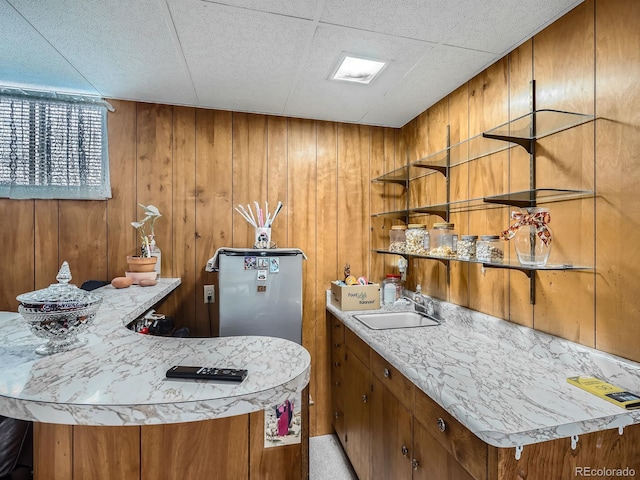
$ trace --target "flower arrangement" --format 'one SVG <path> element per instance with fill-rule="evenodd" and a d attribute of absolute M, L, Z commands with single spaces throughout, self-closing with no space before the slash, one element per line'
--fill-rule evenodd
<path fill-rule="evenodd" d="M 143 257 L 151 257 L 152 250 L 155 243 L 155 237 L 154 226 L 155 222 L 161 215 L 157 207 L 150 205 L 147 206 L 140 204 L 138 205 L 145 210 L 145 217 L 140 221 L 131 222 L 131 225 L 135 228 L 140 230 L 142 242 L 141 251 Z M 145 231 L 145 224 L 150 221 L 150 233 L 148 236 Z"/>

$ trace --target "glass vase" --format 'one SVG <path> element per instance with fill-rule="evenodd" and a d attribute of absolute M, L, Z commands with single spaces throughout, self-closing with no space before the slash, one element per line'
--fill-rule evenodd
<path fill-rule="evenodd" d="M 516 253 L 519 263 L 525 266 L 545 266 L 549 257 L 552 243 L 552 232 L 548 224 L 550 220 L 549 210 L 546 208 L 535 207 L 522 209 L 519 215 L 519 225 L 513 239 Z"/>
<path fill-rule="evenodd" d="M 150 249 L 149 247 L 151 257 L 157 257 L 157 261 L 154 268 L 157 274 L 157 278 L 161 278 L 161 250 L 157 245 L 155 239 L 155 235 L 150 235 Z"/>

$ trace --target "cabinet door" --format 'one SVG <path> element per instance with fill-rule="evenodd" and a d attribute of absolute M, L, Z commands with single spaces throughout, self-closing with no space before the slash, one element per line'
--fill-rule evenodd
<path fill-rule="evenodd" d="M 331 344 L 330 348 L 331 354 L 331 363 L 330 367 L 331 375 L 331 400 L 332 422 L 334 429 L 343 446 L 345 442 L 344 407 L 345 385 L 344 381 L 345 357 L 344 323 L 329 314 L 329 326 L 331 333 Z"/>
<path fill-rule="evenodd" d="M 371 453 L 370 409 L 371 381 L 370 371 L 365 364 L 346 348 L 345 360 L 344 381 L 346 386 L 344 402 L 345 450 L 357 475 L 360 480 L 367 480 L 372 478 L 370 473 Z"/>
<path fill-rule="evenodd" d="M 414 419 L 414 431 L 413 480 L 475 480 L 457 461 L 446 449 L 441 446 L 440 442 L 427 432 L 427 429 L 416 419 Z"/>
<path fill-rule="evenodd" d="M 414 401 L 414 421 L 419 421 L 431 437 L 439 442 L 440 446 L 445 450 L 474 478 L 478 480 L 487 480 L 488 446 L 423 392 L 416 389 Z"/>
<path fill-rule="evenodd" d="M 394 394 L 377 378 L 373 375 L 373 391 L 371 397 L 371 431 L 372 470 L 376 478 L 394 480 L 411 480 L 412 476 L 413 435 L 412 428 L 412 412 L 406 408 Z"/>

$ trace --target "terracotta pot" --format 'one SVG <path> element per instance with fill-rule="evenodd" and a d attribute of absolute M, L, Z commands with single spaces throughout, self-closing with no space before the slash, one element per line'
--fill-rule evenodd
<path fill-rule="evenodd" d="M 127 262 L 129 267 L 128 271 L 133 272 L 150 272 L 154 271 L 154 268 L 157 261 L 157 257 L 127 256 Z"/>

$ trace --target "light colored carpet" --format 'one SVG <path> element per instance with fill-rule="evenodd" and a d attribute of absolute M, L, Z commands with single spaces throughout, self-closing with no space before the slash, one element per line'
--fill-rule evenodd
<path fill-rule="evenodd" d="M 337 438 L 335 435 L 324 435 L 309 438 L 309 460 L 310 480 L 357 480 Z"/>

